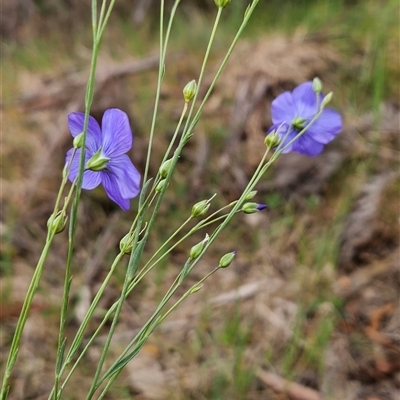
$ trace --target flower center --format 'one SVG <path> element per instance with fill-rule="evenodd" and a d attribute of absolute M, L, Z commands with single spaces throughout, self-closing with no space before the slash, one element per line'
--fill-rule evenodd
<path fill-rule="evenodd" d="M 292 126 L 295 130 L 300 131 L 304 129 L 305 125 L 306 119 L 300 117 L 296 117 L 292 120 L 291 124 Z"/>
<path fill-rule="evenodd" d="M 87 161 L 86 165 L 86 169 L 94 171 L 101 171 L 105 169 L 106 169 L 107 165 L 110 160 L 110 158 L 104 156 L 102 152 L 102 149 L 100 149 Z"/>

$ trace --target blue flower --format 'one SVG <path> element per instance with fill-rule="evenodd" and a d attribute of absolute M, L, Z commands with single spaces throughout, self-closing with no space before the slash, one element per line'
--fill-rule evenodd
<path fill-rule="evenodd" d="M 133 165 L 131 160 L 126 154 L 132 147 L 133 137 L 127 114 L 118 109 L 110 109 L 105 111 L 102 121 L 102 129 L 93 117 L 89 116 L 86 141 L 85 166 L 83 177 L 82 188 L 89 190 L 96 188 L 101 183 L 110 199 L 117 203 L 122 209 L 127 210 L 131 207 L 129 199 L 136 197 L 140 191 L 140 174 Z M 83 132 L 84 118 L 84 113 L 70 113 L 68 117 L 68 124 L 71 135 L 79 142 L 78 136 Z M 69 163 L 74 151 L 76 152 L 71 164 L 69 175 L 69 181 L 75 182 L 79 169 L 81 150 L 82 149 L 69 149 L 66 156 L 66 163 Z"/>
<path fill-rule="evenodd" d="M 287 91 L 278 96 L 272 103 L 271 111 L 273 126 L 268 130 L 267 134 L 273 131 L 279 136 L 280 142 L 279 148 L 285 147 L 290 141 L 294 139 L 303 128 L 306 127 L 319 110 L 320 105 L 324 96 L 321 92 L 319 104 L 317 102 L 317 94 L 313 91 L 312 82 L 305 82 L 297 87 L 291 92 Z M 326 144 L 333 140 L 340 132 L 342 128 L 342 120 L 340 114 L 336 111 L 330 108 L 324 108 L 320 115 L 305 132 L 286 148 L 282 153 L 288 153 L 292 151 L 302 154 L 313 156 L 320 154 Z"/>

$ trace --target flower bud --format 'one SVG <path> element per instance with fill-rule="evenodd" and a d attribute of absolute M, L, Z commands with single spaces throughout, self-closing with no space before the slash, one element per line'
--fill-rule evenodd
<path fill-rule="evenodd" d="M 196 93 L 197 87 L 196 81 L 194 80 L 193 80 L 186 84 L 186 85 L 183 90 L 183 96 L 186 103 L 190 102 L 194 97 Z"/>
<path fill-rule="evenodd" d="M 254 191 L 250 191 L 247 195 L 244 200 L 247 201 L 249 201 L 253 199 L 257 193 L 257 190 L 252 190 Z"/>
<path fill-rule="evenodd" d="M 159 170 L 159 171 L 161 178 L 166 178 L 168 174 L 171 167 L 172 161 L 174 160 L 170 159 L 165 161 L 164 161 Z"/>
<path fill-rule="evenodd" d="M 121 252 L 123 252 L 125 254 L 131 254 L 133 247 L 133 241 L 134 237 L 133 233 L 129 233 L 129 231 L 120 241 L 119 247 L 120 247 Z"/>
<path fill-rule="evenodd" d="M 155 189 L 156 194 L 157 193 L 161 193 L 163 189 L 166 184 L 166 180 L 164 179 L 162 179 L 157 185 Z"/>
<path fill-rule="evenodd" d="M 53 215 L 48 219 L 47 224 L 48 230 L 54 233 L 55 234 L 60 233 L 65 229 L 67 222 L 68 217 L 67 216 L 65 211 L 59 211 L 55 216 Z"/>
<path fill-rule="evenodd" d="M 102 153 L 101 149 L 93 155 L 87 162 L 85 168 L 94 171 L 101 171 L 105 169 L 107 165 L 110 160 L 110 158 L 104 156 Z"/>
<path fill-rule="evenodd" d="M 280 143 L 280 138 L 278 134 L 277 134 L 275 130 L 273 130 L 267 135 L 264 141 L 266 147 L 269 148 L 269 149 L 278 147 Z"/>
<path fill-rule="evenodd" d="M 75 137 L 73 141 L 73 147 L 77 149 L 80 148 L 84 147 L 83 146 L 84 133 L 82 132 Z"/>
<path fill-rule="evenodd" d="M 207 243 L 209 239 L 209 235 L 207 233 L 204 240 L 199 243 L 193 246 L 190 250 L 189 254 L 189 258 L 192 260 L 196 259 L 200 254 L 204 248 L 205 244 Z"/>
<path fill-rule="evenodd" d="M 313 91 L 318 94 L 322 92 L 323 86 L 322 81 L 317 77 L 316 76 L 313 80 L 312 85 Z"/>
<path fill-rule="evenodd" d="M 190 292 L 192 294 L 193 294 L 199 291 L 203 286 L 203 284 L 198 284 L 194 286 L 193 287 Z"/>
<path fill-rule="evenodd" d="M 216 5 L 217 5 L 218 8 L 224 8 L 232 1 L 230 0 L 214 0 Z"/>
<path fill-rule="evenodd" d="M 250 214 L 258 212 L 256 211 L 261 211 L 268 207 L 264 204 L 260 204 L 253 202 L 249 202 L 244 204 L 241 211 L 245 213 L 246 214 Z"/>
<path fill-rule="evenodd" d="M 204 216 L 207 212 L 210 206 L 209 200 L 204 200 L 197 203 L 192 207 L 191 216 L 193 218 L 200 217 Z"/>
<path fill-rule="evenodd" d="M 236 255 L 236 251 L 235 251 L 228 253 L 221 257 L 220 261 L 219 262 L 219 267 L 221 268 L 225 268 L 229 266 L 232 262 Z"/>
<path fill-rule="evenodd" d="M 250 3 L 246 8 L 245 12 L 244 13 L 244 20 L 246 18 L 250 10 L 251 6 Z"/>
<path fill-rule="evenodd" d="M 329 92 L 324 98 L 322 101 L 321 106 L 321 108 L 323 108 L 330 103 L 331 99 L 332 101 L 333 96 L 333 92 Z"/>

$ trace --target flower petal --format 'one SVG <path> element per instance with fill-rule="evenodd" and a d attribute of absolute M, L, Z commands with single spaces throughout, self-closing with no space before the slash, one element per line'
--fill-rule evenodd
<path fill-rule="evenodd" d="M 107 166 L 107 170 L 118 177 L 117 183 L 122 197 L 126 199 L 134 198 L 139 194 L 140 190 L 140 182 L 141 178 L 140 174 L 133 164 L 129 157 L 126 155 L 121 155 L 123 156 L 115 157 L 110 160 Z"/>
<path fill-rule="evenodd" d="M 101 174 L 98 172 L 92 171 L 86 170 L 88 171 L 84 171 L 83 177 L 82 188 L 88 190 L 96 188 L 101 182 Z M 78 174 L 79 170 L 81 151 L 80 149 L 77 149 L 74 157 L 72 161 L 68 178 L 72 182 L 74 182 Z M 69 162 L 75 149 L 71 149 L 67 152 L 66 159 L 66 163 Z M 86 151 L 85 158 L 85 163 L 90 159 L 91 155 L 90 151 Z"/>
<path fill-rule="evenodd" d="M 86 147 L 91 150 L 92 153 L 96 152 L 101 146 L 102 140 L 102 136 L 99 124 L 92 116 L 89 116 L 87 133 L 86 140 Z M 85 114 L 78 112 L 73 112 L 68 115 L 68 125 L 71 135 L 74 137 L 78 136 L 79 134 L 83 132 Z"/>
<path fill-rule="evenodd" d="M 110 158 L 124 154 L 130 150 L 132 146 L 132 142 L 133 138 L 127 114 L 119 109 L 107 109 L 104 114 L 102 121 L 103 147 L 103 151 L 106 156 Z"/>
<path fill-rule="evenodd" d="M 277 98 L 272 101 L 271 108 L 271 115 L 273 124 L 279 124 L 285 122 L 290 123 L 295 116 L 295 106 L 293 100 L 292 94 L 288 91 L 286 91 L 278 96 Z"/>
<path fill-rule="evenodd" d="M 332 109 L 328 108 L 323 111 L 319 117 L 309 128 L 306 133 L 316 141 L 323 144 L 326 144 L 333 140 L 340 132 L 342 129 L 342 119 L 340 114 L 336 111 Z"/>
<path fill-rule="evenodd" d="M 119 205 L 123 210 L 128 210 L 130 207 L 130 201 L 122 196 L 120 189 L 120 185 L 119 181 L 121 177 L 107 170 L 103 170 L 101 173 L 102 183 L 107 194 L 109 198 Z"/>
<path fill-rule="evenodd" d="M 314 91 L 312 87 L 312 82 L 306 82 L 296 87 L 293 91 L 293 97 L 295 105 L 295 110 L 296 116 L 306 119 L 310 119 L 316 115 L 317 111 L 317 95 Z M 323 97 L 322 93 L 319 95 L 322 102 Z"/>
<path fill-rule="evenodd" d="M 293 143 L 292 150 L 298 153 L 310 156 L 315 156 L 321 153 L 324 147 L 324 145 L 315 141 L 312 137 L 308 136 L 307 132 L 301 136 Z"/>

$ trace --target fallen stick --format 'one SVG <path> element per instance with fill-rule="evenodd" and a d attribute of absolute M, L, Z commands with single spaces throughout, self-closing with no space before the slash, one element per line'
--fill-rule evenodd
<path fill-rule="evenodd" d="M 266 385 L 274 391 L 278 393 L 285 393 L 290 399 L 295 400 L 321 400 L 320 394 L 316 391 L 312 389 L 298 383 L 288 381 L 276 374 L 259 369 L 257 372 L 257 377 Z"/>

